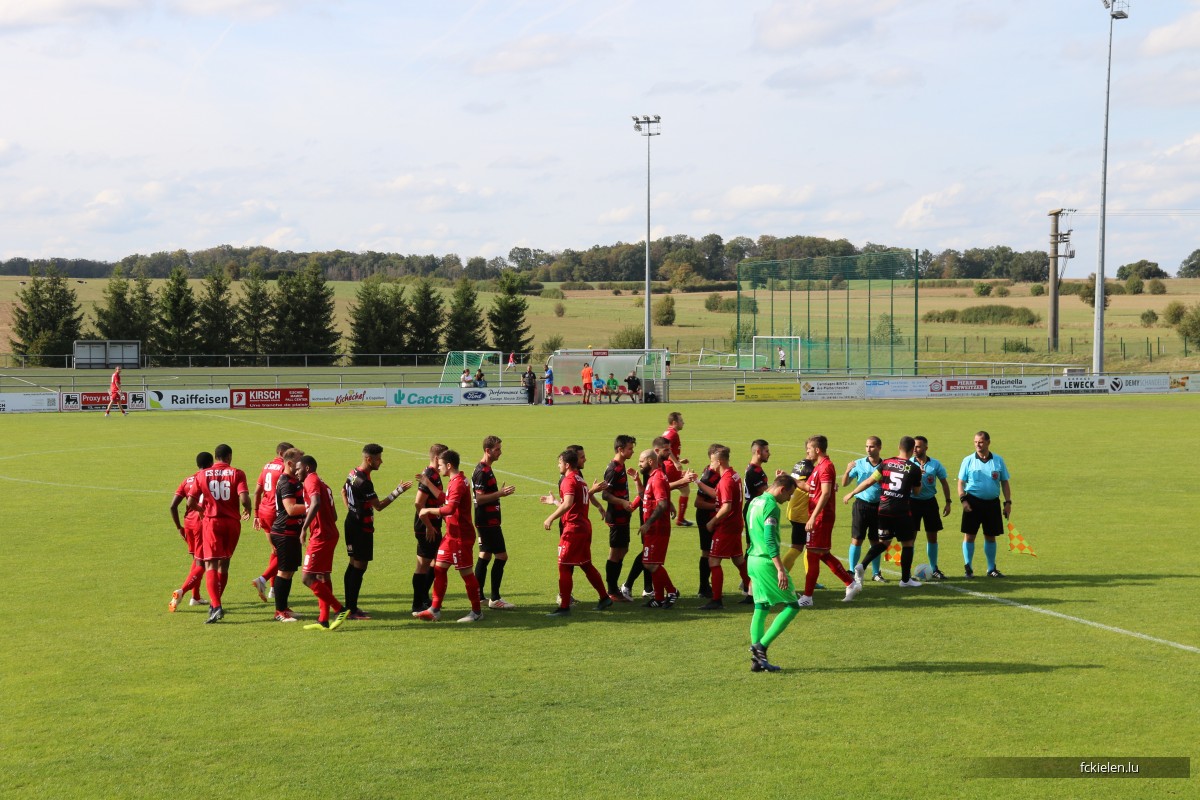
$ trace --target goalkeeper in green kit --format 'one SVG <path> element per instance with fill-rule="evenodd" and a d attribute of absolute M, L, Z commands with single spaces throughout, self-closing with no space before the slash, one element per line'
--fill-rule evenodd
<path fill-rule="evenodd" d="M 751 578 L 751 589 L 755 607 L 751 623 L 751 672 L 776 672 L 781 669 L 767 660 L 767 648 L 783 631 L 800 611 L 795 589 L 781 559 L 779 527 L 781 514 L 780 505 L 786 505 L 796 489 L 796 481 L 789 474 L 780 474 L 763 494 L 751 501 L 747 515 L 747 527 L 750 543 L 747 553 L 747 570 Z M 768 631 L 766 624 L 770 607 L 785 604 Z"/>

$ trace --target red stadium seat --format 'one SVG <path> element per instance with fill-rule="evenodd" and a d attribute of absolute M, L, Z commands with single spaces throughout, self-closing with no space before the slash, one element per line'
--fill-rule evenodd
<path fill-rule="evenodd" d="M 581 396 L 583 393 L 582 387 L 577 385 L 570 390 L 573 395 Z"/>

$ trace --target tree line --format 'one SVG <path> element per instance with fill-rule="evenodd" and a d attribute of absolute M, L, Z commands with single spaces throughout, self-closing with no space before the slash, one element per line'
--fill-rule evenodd
<path fill-rule="evenodd" d="M 150 278 L 144 271 L 128 278 L 121 267 L 114 269 L 89 323 L 66 276 L 54 268 L 34 269 L 30 279 L 17 295 L 10 346 L 15 354 L 29 357 L 70 355 L 77 339 L 135 340 L 142 342 L 142 353 L 165 364 L 180 356 L 193 356 L 193 365 L 223 365 L 227 354 L 266 355 L 298 356 L 339 356 L 344 348 L 358 365 L 389 365 L 412 362 L 403 355 L 441 353 L 451 350 L 491 350 L 526 353 L 533 343 L 526 320 L 528 277 L 509 270 L 496 281 L 497 293 L 486 313 L 480 308 L 474 281 L 460 276 L 448 304 L 428 277 L 406 285 L 376 275 L 361 282 L 349 313 L 350 333 L 344 338 L 335 325 L 334 293 L 318 265 L 312 264 L 269 281 L 257 266 L 246 270 L 236 294 L 227 271 L 215 268 L 205 275 L 199 293 L 193 291 L 187 271 L 177 266 L 157 291 L 152 291 Z"/>

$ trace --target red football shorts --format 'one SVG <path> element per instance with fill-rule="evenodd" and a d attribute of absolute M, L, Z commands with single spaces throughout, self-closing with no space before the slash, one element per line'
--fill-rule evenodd
<path fill-rule="evenodd" d="M 110 391 L 110 401 L 114 403 L 120 403 L 120 391 Z"/>
<path fill-rule="evenodd" d="M 574 532 L 561 534 L 558 549 L 558 565 L 575 566 L 591 563 L 592 559 L 591 548 L 592 537 L 590 532 Z"/>
<path fill-rule="evenodd" d="M 643 564 L 664 565 L 670 539 L 669 535 L 647 533 L 643 538 Z"/>
<path fill-rule="evenodd" d="M 743 555 L 742 537 L 738 534 L 732 534 L 725 532 L 715 532 L 709 552 L 710 557 L 723 558 L 730 558 Z"/>
<path fill-rule="evenodd" d="M 454 569 L 459 570 L 473 567 L 473 558 L 474 540 L 465 540 L 444 536 L 439 544 L 435 561 L 451 564 Z"/>
<path fill-rule="evenodd" d="M 834 515 L 823 514 L 815 520 L 813 529 L 808 533 L 807 542 L 807 547 L 813 549 L 830 549 L 832 545 L 832 535 L 835 519 Z"/>
<path fill-rule="evenodd" d="M 322 537 L 310 536 L 302 566 L 304 572 L 317 574 L 332 573 L 334 557 L 340 537 L 335 535 L 330 537 Z"/>
<path fill-rule="evenodd" d="M 185 519 L 184 532 L 184 537 L 188 550 L 189 554 L 196 558 L 201 558 L 202 538 L 202 520 L 197 520 L 193 522 Z"/>
<path fill-rule="evenodd" d="M 230 559 L 236 549 L 240 536 L 241 525 L 239 520 L 231 520 L 223 518 L 211 518 L 207 517 L 203 519 L 201 556 L 203 560 Z"/>
<path fill-rule="evenodd" d="M 266 532 L 270 534 L 276 514 L 276 510 L 273 504 L 261 507 L 257 517 L 262 529 Z"/>

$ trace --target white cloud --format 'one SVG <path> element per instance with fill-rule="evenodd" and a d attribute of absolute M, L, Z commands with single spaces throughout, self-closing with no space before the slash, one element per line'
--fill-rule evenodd
<path fill-rule="evenodd" d="M 1141 46 L 1142 53 L 1152 56 L 1159 56 L 1179 52 L 1193 53 L 1200 48 L 1200 11 L 1195 11 L 1168 25 L 1153 29 L 1144 39 Z"/>
<path fill-rule="evenodd" d="M 564 66 L 580 56 L 610 51 L 612 47 L 602 42 L 555 35 L 543 34 L 510 42 L 471 63 L 471 72 L 476 75 L 534 72 Z"/>
<path fill-rule="evenodd" d="M 750 186 L 738 186 L 730 188 L 725 194 L 724 199 L 726 206 L 740 210 L 794 208 L 807 204 L 812 198 L 815 192 L 814 188 L 810 186 L 791 188 L 778 184 L 762 184 Z"/>
<path fill-rule="evenodd" d="M 24 154 L 22 148 L 13 142 L 4 139 L 0 139 L 0 167 L 6 166 L 20 160 Z"/>
<path fill-rule="evenodd" d="M 688 95 L 703 96 L 738 90 L 738 82 L 729 81 L 687 80 L 689 81 L 666 81 L 653 84 L 646 94 L 653 96 L 672 95 Z"/>
<path fill-rule="evenodd" d="M 86 26 L 102 20 L 115 21 L 137 14 L 149 15 L 164 4 L 162 0 L 0 0 L 0 31 L 52 27 Z M 171 10 L 190 16 L 225 16 L 259 18 L 273 15 L 287 9 L 292 9 L 301 4 L 295 0 L 174 0 L 168 0 L 165 4 Z"/>
<path fill-rule="evenodd" d="M 633 206 L 628 206 L 621 208 L 612 209 L 603 213 L 598 217 L 597 222 L 601 224 L 605 224 L 624 223 L 631 219 L 634 213 L 637 209 Z"/>
<path fill-rule="evenodd" d="M 938 227 L 947 223 L 943 218 L 943 212 L 952 207 L 956 198 L 961 194 L 964 188 L 962 184 L 955 184 L 938 191 L 927 194 L 921 197 L 903 212 L 897 224 L 897 228 L 911 230 L 924 230 Z"/>
<path fill-rule="evenodd" d="M 780 90 L 797 95 L 809 95 L 854 80 L 858 77 L 858 71 L 848 64 L 836 63 L 822 63 L 815 66 L 808 64 L 798 64 L 777 70 L 766 78 L 765 84 L 768 88 Z"/>
<path fill-rule="evenodd" d="M 770 51 L 785 51 L 838 46 L 846 42 L 867 37 L 876 30 L 881 17 L 900 5 L 900 0 L 840 0 L 836 4 L 823 0 L 779 0 L 755 17 L 755 38 L 758 46 Z"/>

